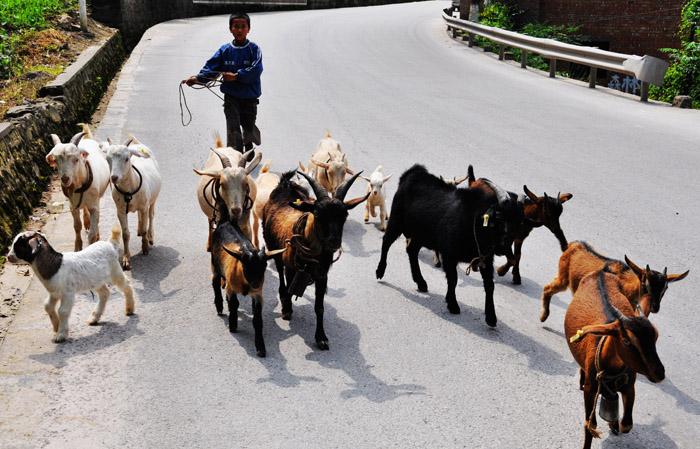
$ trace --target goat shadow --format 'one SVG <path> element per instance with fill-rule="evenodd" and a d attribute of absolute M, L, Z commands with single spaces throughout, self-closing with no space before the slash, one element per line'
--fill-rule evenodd
<path fill-rule="evenodd" d="M 374 403 L 381 403 L 394 400 L 403 396 L 417 394 L 423 394 L 425 387 L 414 384 L 397 384 L 391 385 L 376 377 L 371 370 L 372 366 L 368 364 L 362 354 L 360 347 L 360 340 L 361 334 L 357 326 L 340 318 L 335 308 L 329 305 L 329 301 L 324 301 L 324 327 L 329 338 L 331 347 L 330 351 L 318 350 L 314 338 L 316 326 L 316 319 L 313 301 L 311 298 L 307 303 L 295 308 L 295 316 L 290 322 L 290 329 L 304 338 L 311 351 L 307 354 L 306 359 L 317 362 L 323 367 L 330 370 L 342 370 L 352 381 L 348 389 L 341 392 L 340 396 L 344 399 L 362 397 Z"/>
<path fill-rule="evenodd" d="M 48 365 L 52 365 L 56 368 L 62 368 L 66 366 L 69 359 L 73 357 L 86 355 L 92 353 L 103 350 L 112 346 L 120 344 L 134 336 L 143 335 L 145 332 L 138 328 L 139 320 L 139 316 L 135 314 L 128 317 L 126 322 L 123 326 L 115 322 L 105 321 L 101 321 L 97 324 L 89 327 L 99 328 L 98 332 L 74 338 L 69 334 L 68 338 L 65 342 L 55 344 L 53 352 L 31 355 L 30 358 L 40 363 Z M 88 324 L 78 323 L 73 319 L 71 329 L 75 329 L 74 326 Z M 109 310 L 109 302 L 107 307 L 106 314 Z"/>
<path fill-rule="evenodd" d="M 605 449 L 618 448 L 628 448 L 633 449 L 647 447 L 653 448 L 676 449 L 679 447 L 662 429 L 667 423 L 658 416 L 655 416 L 652 423 L 643 425 L 635 423 L 633 428 L 630 433 L 615 435 L 610 432 L 606 423 L 601 419 L 598 420 L 598 429 L 603 431 L 601 443 L 601 447 Z M 580 435 L 583 440 L 583 432 Z M 604 435 L 607 431 L 607 437 Z"/>
<path fill-rule="evenodd" d="M 139 289 L 134 286 L 134 290 L 137 295 L 137 299 L 143 303 L 160 302 L 176 295 L 181 289 L 175 289 L 166 293 L 162 291 L 161 284 L 169 276 L 170 272 L 180 264 L 179 252 L 171 247 L 163 246 L 153 246 L 147 256 L 141 253 L 132 256 L 131 261 L 131 279 L 138 281 L 143 287 Z"/>
<path fill-rule="evenodd" d="M 672 383 L 670 379 L 666 378 L 661 384 L 655 386 L 661 389 L 665 393 L 676 399 L 676 406 L 694 415 L 700 415 L 700 401 L 692 397 L 680 390 Z M 638 376 L 638 378 L 651 384 L 647 379 L 642 376 Z"/>
<path fill-rule="evenodd" d="M 364 248 L 364 242 L 367 231 L 362 221 L 358 221 L 354 219 L 349 218 L 344 225 L 343 241 L 348 253 L 357 258 L 365 259 L 369 257 L 373 254 L 378 253 L 380 249 L 368 250 Z M 376 247 L 380 248 L 381 243 Z"/>
<path fill-rule="evenodd" d="M 406 298 L 423 307 L 430 310 L 436 315 L 482 338 L 503 344 L 511 347 L 528 358 L 528 367 L 548 375 L 570 375 L 579 366 L 574 363 L 563 360 L 557 352 L 543 345 L 537 341 L 517 331 L 500 321 L 496 328 L 490 328 L 485 323 L 483 310 L 471 306 L 463 302 L 459 303 L 461 311 L 458 315 L 450 314 L 447 310 L 444 297 L 433 293 L 423 293 L 417 294 L 403 289 L 387 282 L 382 280 L 383 285 L 393 289 Z"/>

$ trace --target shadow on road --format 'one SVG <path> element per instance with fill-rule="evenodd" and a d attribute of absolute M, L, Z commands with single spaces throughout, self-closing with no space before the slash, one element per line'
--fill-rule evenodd
<path fill-rule="evenodd" d="M 132 256 L 131 279 L 141 282 L 142 288 L 140 289 L 134 288 L 138 300 L 145 303 L 158 302 L 165 300 L 177 294 L 181 289 L 172 290 L 166 293 L 162 291 L 161 284 L 169 275 L 171 271 L 181 263 L 179 256 L 180 253 L 174 249 L 169 247 L 155 245 L 147 256 L 140 253 Z"/>
<path fill-rule="evenodd" d="M 604 421 L 598 419 L 598 429 L 602 431 L 602 436 L 601 446 L 603 449 L 620 448 L 641 448 L 645 447 L 654 448 L 675 449 L 679 446 L 661 429 L 668 423 L 656 416 L 651 424 L 645 425 L 640 425 L 636 423 L 630 433 L 615 435 L 609 432 L 608 427 Z M 580 436 L 582 442 L 583 440 L 584 432 L 581 429 Z"/>

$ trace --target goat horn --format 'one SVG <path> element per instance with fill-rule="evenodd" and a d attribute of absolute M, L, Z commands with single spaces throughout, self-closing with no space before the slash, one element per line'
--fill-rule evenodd
<path fill-rule="evenodd" d="M 78 145 L 80 141 L 87 133 L 85 132 L 80 132 L 73 136 L 73 137 L 70 142 L 72 144 L 76 146 Z"/>
<path fill-rule="evenodd" d="M 235 250 L 227 248 L 226 246 L 222 245 L 222 248 L 229 254 L 235 258 L 238 259 L 242 256 L 243 253 L 239 250 Z"/>
<path fill-rule="evenodd" d="M 244 168 L 247 162 L 247 159 L 249 155 L 253 152 L 254 152 L 254 149 L 251 149 L 246 152 L 242 153 L 242 155 L 239 160 L 238 165 L 239 167 Z"/>
<path fill-rule="evenodd" d="M 499 202 L 505 201 L 509 199 L 510 197 L 507 192 L 504 189 L 485 178 L 483 178 L 483 180 L 488 186 L 492 188 L 496 194 Z"/>
<path fill-rule="evenodd" d="M 335 198 L 341 201 L 343 201 L 349 189 L 354 182 L 357 178 L 363 171 L 360 171 L 344 182 L 337 187 L 335 195 Z"/>
<path fill-rule="evenodd" d="M 123 145 L 128 147 L 133 141 L 134 140 L 133 138 L 129 138 L 129 139 L 125 141 Z"/>
<path fill-rule="evenodd" d="M 213 151 L 220 159 L 224 168 L 230 168 L 233 166 L 232 165 L 229 158 L 222 152 L 216 149 L 212 148 L 211 147 L 211 151 Z"/>
<path fill-rule="evenodd" d="M 322 168 L 327 170 L 329 168 L 329 164 L 324 162 L 320 162 L 315 159 L 312 158 L 312 162 L 318 166 Z"/>
<path fill-rule="evenodd" d="M 297 170 L 297 174 L 301 175 L 308 181 L 318 200 L 328 197 L 328 193 L 326 189 L 319 183 L 314 179 L 305 173 L 298 171 Z"/>
<path fill-rule="evenodd" d="M 468 179 L 468 176 L 465 176 L 465 177 L 457 179 L 455 179 L 455 185 L 458 185 L 467 179 Z"/>

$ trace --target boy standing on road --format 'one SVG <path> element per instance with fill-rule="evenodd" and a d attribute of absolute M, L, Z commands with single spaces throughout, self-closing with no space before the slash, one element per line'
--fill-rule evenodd
<path fill-rule="evenodd" d="M 248 40 L 247 36 L 250 30 L 250 19 L 247 13 L 232 13 L 229 19 L 229 29 L 234 38 L 233 42 L 224 45 L 210 58 L 197 76 L 190 77 L 182 82 L 190 86 L 197 84 L 204 84 L 215 79 L 220 73 L 224 77 L 220 89 L 224 96 L 224 113 L 226 118 L 227 136 L 227 145 L 241 152 L 254 148 L 253 144 L 260 145 L 260 132 L 255 124 L 257 112 L 258 99 L 261 94 L 261 86 L 260 77 L 263 70 L 261 50 L 256 44 Z M 253 160 L 252 152 L 247 160 Z"/>

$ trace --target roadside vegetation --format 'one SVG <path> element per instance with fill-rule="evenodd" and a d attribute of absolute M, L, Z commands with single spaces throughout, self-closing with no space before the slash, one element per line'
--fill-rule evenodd
<path fill-rule="evenodd" d="M 689 0 L 683 7 L 678 34 L 681 40 L 681 49 L 664 48 L 660 50 L 668 54 L 670 65 L 662 86 L 651 86 L 649 98 L 670 103 L 677 95 L 689 95 L 693 100 L 693 107 L 700 110 L 700 0 Z M 566 43 L 578 45 L 590 45 L 590 38 L 579 32 L 583 26 L 575 25 L 552 25 L 545 23 L 529 23 L 517 29 L 517 18 L 520 12 L 513 6 L 495 2 L 484 9 L 479 16 L 479 23 L 536 37 L 553 39 Z M 584 80 L 588 80 L 588 69 L 584 70 L 574 64 L 570 64 L 568 70 L 556 73 L 561 76 Z M 548 61 L 539 55 L 529 53 L 527 60 L 527 66 L 544 71 L 549 71 Z M 497 53 L 499 45 L 483 37 L 477 37 L 476 42 L 480 47 L 491 46 Z M 514 61 L 521 62 L 522 50 L 506 46 L 506 51 L 512 53 Z"/>
<path fill-rule="evenodd" d="M 31 100 L 36 98 L 36 92 L 44 85 L 63 71 L 77 56 L 84 47 L 83 38 L 77 33 L 74 24 L 77 20 L 78 0 L 1 0 L 0 8 L 0 119 L 10 107 L 21 104 L 25 98 Z"/>

